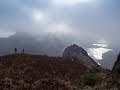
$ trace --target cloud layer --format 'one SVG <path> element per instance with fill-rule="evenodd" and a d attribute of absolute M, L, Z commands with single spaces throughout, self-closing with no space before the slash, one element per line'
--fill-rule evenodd
<path fill-rule="evenodd" d="M 104 38 L 109 40 L 113 40 L 117 39 L 117 36 L 119 36 L 120 30 L 120 13 L 119 6 L 120 2 L 117 0 L 69 0 L 1 0 L 0 3 L 0 31 L 9 32 L 21 31 L 28 32 L 33 32 L 38 34 L 42 32 L 53 33 L 56 35 L 59 34 L 69 34 L 67 35 L 73 34 L 77 34 L 74 36 L 82 36 L 86 37 L 88 36 L 92 38 Z"/>

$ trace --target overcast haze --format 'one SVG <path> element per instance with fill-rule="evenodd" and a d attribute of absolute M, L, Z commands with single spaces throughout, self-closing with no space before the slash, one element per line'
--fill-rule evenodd
<path fill-rule="evenodd" d="M 57 34 L 72 34 L 76 34 L 86 35 L 85 37 L 88 35 L 100 37 L 104 38 L 108 38 L 107 39 L 111 37 L 114 38 L 118 37 L 120 32 L 120 6 L 120 1 L 118 0 L 1 0 L 0 3 L 0 31 L 6 32 L 10 32 L 23 31 L 35 33 L 47 32 Z"/>
<path fill-rule="evenodd" d="M 91 53 L 98 53 L 96 54 L 100 56 L 92 55 L 92 56 L 102 60 L 102 54 L 107 52 L 109 51 L 113 51 L 118 50 L 118 47 L 120 44 L 118 41 L 119 40 L 120 28 L 120 0 L 0 0 L 0 38 L 7 38 L 10 36 L 15 35 L 13 34 L 20 35 L 17 33 L 25 32 L 32 36 L 31 37 L 36 37 L 36 40 L 43 40 L 43 37 L 47 42 L 48 36 L 51 37 L 51 36 L 62 40 L 62 45 L 64 41 L 65 42 L 63 46 L 59 47 L 63 49 L 67 45 L 74 43 L 76 43 L 80 45 L 85 47 L 89 52 L 89 47 Z M 97 52 L 96 52 L 96 48 L 93 48 L 96 46 L 101 48 L 97 48 Z M 96 42 L 101 40 L 105 43 L 100 42 Z M 93 43 L 89 43 L 92 41 L 97 41 Z M 90 47 L 93 44 L 94 47 Z M 103 46 L 101 46 L 101 43 L 102 43 Z M 49 40 L 53 40 L 52 38 Z M 59 45 L 57 41 L 56 43 Z"/>

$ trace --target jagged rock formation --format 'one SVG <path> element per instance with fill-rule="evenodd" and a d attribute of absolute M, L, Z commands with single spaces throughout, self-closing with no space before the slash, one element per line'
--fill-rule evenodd
<path fill-rule="evenodd" d="M 75 45 L 68 46 L 63 53 L 62 57 L 65 58 L 67 58 L 75 60 L 75 59 L 80 60 L 80 62 L 89 68 L 95 67 L 99 65 L 88 55 L 88 54 L 83 48 L 78 46 L 79 45 L 73 44 Z"/>
<path fill-rule="evenodd" d="M 118 69 L 120 69 L 120 52 L 117 59 L 117 60 L 114 65 L 112 71 L 113 73 L 117 73 Z M 120 73 L 119 72 L 119 74 L 120 74 Z"/>

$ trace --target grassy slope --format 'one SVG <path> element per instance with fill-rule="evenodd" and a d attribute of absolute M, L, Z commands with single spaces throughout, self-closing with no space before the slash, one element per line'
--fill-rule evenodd
<path fill-rule="evenodd" d="M 85 66 L 81 65 L 78 61 L 64 60 L 63 58 L 57 57 L 53 57 L 29 55 L 16 54 L 12 55 L 9 55 L 1 57 L 0 58 L 0 78 L 1 80 L 5 78 L 12 79 L 12 84 L 14 84 L 15 85 L 11 85 L 9 88 L 17 88 L 24 87 L 20 85 L 20 83 L 21 79 L 23 84 L 23 82 L 30 85 L 30 88 L 35 88 L 35 89 L 39 88 L 43 89 L 41 88 L 48 90 L 45 88 L 52 88 L 51 90 L 53 90 L 53 88 L 60 88 L 63 90 L 67 90 L 67 88 L 71 88 L 71 85 L 77 85 L 77 83 L 80 83 L 81 77 L 86 71 L 87 70 Z M 39 83 L 34 87 L 33 85 L 36 83 Z"/>
<path fill-rule="evenodd" d="M 41 90 L 111 90 L 118 90 L 118 87 L 119 83 L 117 82 L 118 78 L 112 77 L 111 73 L 103 70 L 103 71 L 98 72 L 96 73 L 102 77 L 102 80 L 99 82 L 93 87 L 87 86 L 83 84 L 83 79 L 84 75 L 88 73 L 89 70 L 78 61 L 77 60 L 75 61 L 64 59 L 60 57 L 52 57 L 35 55 L 19 54 L 12 54 L 14 55 L 10 55 L 2 56 L 0 58 L 0 90 Z"/>

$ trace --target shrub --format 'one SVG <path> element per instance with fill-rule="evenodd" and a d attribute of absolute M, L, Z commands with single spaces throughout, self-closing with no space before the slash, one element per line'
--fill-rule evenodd
<path fill-rule="evenodd" d="M 101 77 L 98 75 L 94 73 L 88 73 L 90 74 L 86 74 L 84 77 L 84 83 L 85 85 L 94 86 L 97 82 L 101 80 Z"/>
<path fill-rule="evenodd" d="M 99 73 L 101 71 L 100 68 L 92 68 L 94 69 L 90 70 L 90 73 Z"/>

